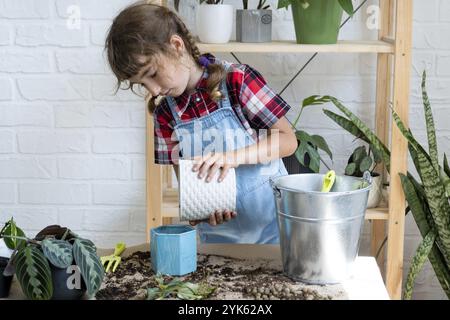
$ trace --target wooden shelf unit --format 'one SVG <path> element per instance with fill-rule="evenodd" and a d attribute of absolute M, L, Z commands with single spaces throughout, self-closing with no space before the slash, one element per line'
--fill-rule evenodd
<path fill-rule="evenodd" d="M 340 41 L 335 45 L 299 45 L 291 41 L 275 41 L 270 43 L 252 44 L 231 42 L 227 44 L 198 44 L 201 52 L 305 53 L 326 52 L 343 53 L 377 53 L 376 110 L 376 133 L 386 145 L 390 145 L 391 155 L 391 173 L 389 177 L 384 173 L 385 181 L 390 180 L 389 208 L 367 209 L 366 219 L 371 220 L 371 252 L 374 256 L 386 237 L 387 226 L 387 252 L 385 272 L 385 283 L 391 299 L 401 299 L 402 288 L 405 211 L 406 205 L 398 173 L 407 172 L 407 142 L 392 121 L 389 110 L 389 103 L 392 102 L 393 107 L 406 124 L 408 123 L 412 35 L 412 0 L 379 0 L 381 21 L 378 41 Z M 149 243 L 149 229 L 170 222 L 172 217 L 178 217 L 178 192 L 172 185 L 172 166 L 161 166 L 154 163 L 153 117 L 146 112 L 147 130 L 147 239 Z M 381 270 L 384 270 L 384 252 L 377 261 Z M 159 2 L 166 6 L 166 1 L 160 0 Z"/>

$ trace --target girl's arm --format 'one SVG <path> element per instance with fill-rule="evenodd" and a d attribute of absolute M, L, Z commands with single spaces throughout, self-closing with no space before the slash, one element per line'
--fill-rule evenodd
<path fill-rule="evenodd" d="M 228 152 L 211 154 L 206 155 L 202 157 L 195 157 L 196 163 L 193 168 L 194 171 L 199 171 L 199 178 L 206 178 L 206 182 L 210 181 L 215 176 L 217 171 L 222 168 L 219 178 L 221 182 L 226 176 L 230 168 L 236 167 L 242 164 L 250 164 L 265 163 L 277 159 L 289 156 L 294 153 L 297 148 L 297 140 L 295 134 L 286 118 L 282 117 L 268 130 L 268 134 L 266 138 L 261 139 L 256 143 L 247 147 Z"/>

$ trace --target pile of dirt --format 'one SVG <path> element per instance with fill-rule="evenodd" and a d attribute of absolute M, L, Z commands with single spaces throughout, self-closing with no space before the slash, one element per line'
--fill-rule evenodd
<path fill-rule="evenodd" d="M 180 278 L 193 283 L 206 283 L 216 289 L 208 298 L 214 300 L 245 299 L 268 300 L 315 300 L 346 299 L 344 291 L 339 286 L 315 286 L 293 281 L 283 274 L 279 265 L 270 260 L 245 260 L 219 256 L 199 254 L 197 262 L 197 271 Z M 158 286 L 152 269 L 149 252 L 139 251 L 124 259 L 114 273 L 107 273 L 101 287 L 95 299 L 120 300 L 142 300 L 147 298 L 147 288 L 152 288 Z M 169 276 L 164 276 L 165 284 L 174 278 Z"/>

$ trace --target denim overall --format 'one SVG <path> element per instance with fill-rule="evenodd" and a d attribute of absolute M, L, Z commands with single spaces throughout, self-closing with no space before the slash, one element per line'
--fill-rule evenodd
<path fill-rule="evenodd" d="M 200 223 L 197 228 L 202 243 L 248 243 L 275 244 L 279 243 L 279 232 L 276 217 L 275 200 L 269 178 L 288 174 L 281 159 L 276 159 L 267 164 L 244 164 L 235 168 L 237 191 L 236 208 L 237 216 L 229 221 L 219 225 L 212 226 L 207 223 Z M 255 143 L 255 139 L 248 133 L 233 110 L 229 99 L 225 79 L 220 86 L 221 91 L 224 96 L 218 103 L 218 109 L 205 116 L 185 122 L 182 122 L 176 111 L 176 101 L 171 97 L 166 97 L 176 123 L 174 130 L 179 142 L 179 146 L 182 154 L 181 158 L 187 159 L 214 151 L 210 150 L 206 151 L 210 142 L 198 133 L 200 129 L 204 137 L 210 132 L 225 132 L 229 130 L 235 133 L 233 139 L 223 139 L 223 150 L 214 149 L 218 153 L 242 148 Z M 195 139 L 201 139 L 196 148 L 193 143 Z M 195 150 L 190 154 L 186 154 L 185 150 Z M 245 137 L 240 139 L 235 137 Z"/>

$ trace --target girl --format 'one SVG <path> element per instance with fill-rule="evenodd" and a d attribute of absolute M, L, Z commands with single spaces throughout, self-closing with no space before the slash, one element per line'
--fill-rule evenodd
<path fill-rule="evenodd" d="M 190 221 L 191 225 L 197 225 L 201 241 L 212 243 L 278 243 L 279 238 L 274 197 L 269 178 L 288 174 L 280 158 L 293 154 L 297 147 L 297 140 L 285 115 L 291 107 L 269 87 L 261 75 L 251 67 L 222 61 L 209 54 L 201 55 L 193 37 L 179 17 L 168 8 L 144 2 L 138 2 L 126 8 L 114 19 L 106 40 L 106 47 L 109 64 L 118 81 L 118 88 L 123 83 L 134 92 L 136 85 L 146 90 L 149 112 L 153 114 L 155 126 L 155 162 L 159 164 L 172 164 L 178 173 L 176 164 L 179 157 L 195 160 L 193 170 L 198 172 L 198 177 L 207 183 L 219 173 L 219 182 L 224 179 L 230 168 L 235 168 L 237 189 L 237 212 L 214 212 L 207 221 Z M 256 130 L 270 129 L 266 137 L 258 137 Z M 204 136 L 213 136 L 212 143 Z"/>

